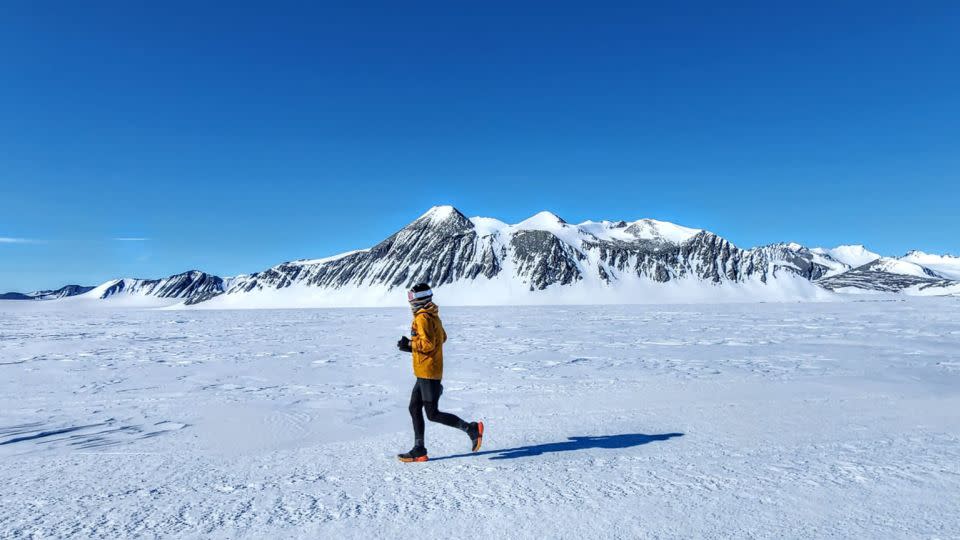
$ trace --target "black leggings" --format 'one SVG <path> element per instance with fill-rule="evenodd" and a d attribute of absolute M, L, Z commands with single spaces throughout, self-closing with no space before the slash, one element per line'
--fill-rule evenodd
<path fill-rule="evenodd" d="M 442 392 L 442 386 L 439 380 L 423 379 L 418 378 L 413 389 L 409 406 L 409 411 L 412 418 L 416 441 L 421 445 L 424 438 L 425 426 L 423 413 L 425 409 L 427 420 L 463 430 L 467 430 L 467 423 L 455 415 L 438 410 L 438 401 Z"/>

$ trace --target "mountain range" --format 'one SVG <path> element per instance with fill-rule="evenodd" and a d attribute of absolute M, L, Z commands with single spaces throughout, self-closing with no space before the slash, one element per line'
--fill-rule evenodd
<path fill-rule="evenodd" d="M 395 305 L 404 302 L 403 290 L 422 281 L 443 292 L 447 303 L 472 304 L 577 303 L 616 303 L 727 300 L 789 300 L 822 299 L 838 293 L 891 293 L 915 295 L 960 295 L 960 257 L 912 251 L 899 258 L 883 257 L 859 245 L 824 249 L 783 242 L 744 250 L 712 232 L 650 219 L 631 221 L 588 221 L 572 225 L 552 213 L 542 212 L 514 225 L 490 218 L 468 218 L 452 206 L 437 206 L 373 247 L 320 259 L 288 261 L 252 274 L 222 277 L 195 270 L 158 279 L 115 279 L 94 287 L 68 286 L 58 290 L 0 295 L 0 299 L 25 300 L 81 299 L 100 300 L 134 300 L 202 307 L 277 307 Z"/>

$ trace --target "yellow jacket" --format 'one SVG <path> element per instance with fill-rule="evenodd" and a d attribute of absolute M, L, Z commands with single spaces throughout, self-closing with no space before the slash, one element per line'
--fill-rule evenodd
<path fill-rule="evenodd" d="M 442 347 L 447 337 L 439 316 L 438 307 L 432 302 L 415 312 L 411 330 L 411 344 L 413 360 L 413 370 L 416 377 L 420 378 L 442 380 L 443 364 L 443 356 Z"/>

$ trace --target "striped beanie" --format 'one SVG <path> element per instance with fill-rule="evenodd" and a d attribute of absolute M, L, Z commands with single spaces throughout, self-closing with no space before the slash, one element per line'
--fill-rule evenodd
<path fill-rule="evenodd" d="M 408 296 L 408 300 L 412 307 L 417 308 L 425 306 L 432 301 L 433 294 L 430 286 L 425 283 L 419 283 L 409 290 L 407 296 Z"/>

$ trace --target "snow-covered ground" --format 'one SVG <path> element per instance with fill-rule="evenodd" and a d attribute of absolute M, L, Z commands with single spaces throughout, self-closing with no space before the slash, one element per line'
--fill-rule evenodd
<path fill-rule="evenodd" d="M 412 380 L 408 358 L 393 349 L 398 336 L 408 329 L 409 311 L 398 309 L 244 311 L 66 310 L 0 301 L 0 537 L 375 538 L 628 538 L 640 537 L 951 538 L 960 532 L 960 298 L 914 298 L 903 301 L 595 307 L 441 308 L 449 335 L 443 408 L 489 425 L 483 452 L 470 455 L 466 435 L 436 424 L 427 426 L 428 464 L 400 464 L 393 456 L 413 444 L 406 407 Z"/>

